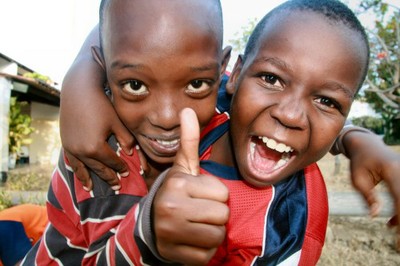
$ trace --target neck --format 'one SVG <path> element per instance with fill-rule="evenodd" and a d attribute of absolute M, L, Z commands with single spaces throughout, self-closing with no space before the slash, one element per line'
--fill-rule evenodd
<path fill-rule="evenodd" d="M 162 164 L 155 162 L 146 156 L 146 159 L 145 157 L 147 164 L 144 168 L 145 175 L 144 173 L 144 179 L 147 185 L 148 189 L 150 189 L 152 185 L 159 175 L 165 170 L 172 166 L 172 164 Z"/>
<path fill-rule="evenodd" d="M 226 132 L 223 136 L 216 141 L 213 145 L 211 153 L 210 160 L 225 166 L 235 166 L 233 153 L 231 144 L 230 139 L 229 132 Z"/>

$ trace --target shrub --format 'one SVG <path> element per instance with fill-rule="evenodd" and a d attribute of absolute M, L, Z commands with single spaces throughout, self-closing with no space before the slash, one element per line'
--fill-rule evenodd
<path fill-rule="evenodd" d="M 379 135 L 385 134 L 384 133 L 384 121 L 381 119 L 376 117 L 368 116 L 360 116 L 362 117 L 353 118 L 352 121 L 353 124 L 361 127 L 366 128 L 370 130 Z"/>

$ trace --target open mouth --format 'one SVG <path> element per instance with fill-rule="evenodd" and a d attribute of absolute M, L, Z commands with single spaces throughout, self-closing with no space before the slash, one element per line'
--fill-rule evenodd
<path fill-rule="evenodd" d="M 157 138 L 146 136 L 146 137 L 149 141 L 150 145 L 152 146 L 155 151 L 161 154 L 171 154 L 176 153 L 179 148 L 180 144 L 180 138 L 175 138 L 167 139 Z"/>
<path fill-rule="evenodd" d="M 167 140 L 153 139 L 155 141 L 160 145 L 165 147 L 168 148 L 174 147 L 179 145 L 180 140 L 178 139 L 171 140 Z"/>
<path fill-rule="evenodd" d="M 250 151 L 251 165 L 259 172 L 266 174 L 268 174 L 286 165 L 289 161 L 293 153 L 293 148 L 283 143 L 279 143 L 273 139 L 263 136 L 252 137 L 250 144 Z"/>

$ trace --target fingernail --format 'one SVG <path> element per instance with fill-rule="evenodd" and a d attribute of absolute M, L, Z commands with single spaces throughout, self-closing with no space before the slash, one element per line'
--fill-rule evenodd
<path fill-rule="evenodd" d="M 120 185 L 115 185 L 111 187 L 114 191 L 118 191 L 121 187 Z"/>
<path fill-rule="evenodd" d="M 379 203 L 373 203 L 370 208 L 370 215 L 371 217 L 375 217 L 379 214 L 381 206 Z"/>
<path fill-rule="evenodd" d="M 84 186 L 83 185 L 83 189 L 88 192 L 90 192 L 90 189 L 88 187 Z"/>
<path fill-rule="evenodd" d="M 129 176 L 129 171 L 126 171 L 120 174 L 118 173 L 120 176 L 121 177 L 125 177 Z"/>
<path fill-rule="evenodd" d="M 139 145 L 137 145 L 135 146 L 136 150 L 140 150 L 140 149 Z"/>
<path fill-rule="evenodd" d="M 129 154 L 129 156 L 133 154 L 133 150 L 132 147 L 129 151 L 128 156 Z"/>
<path fill-rule="evenodd" d="M 141 165 L 140 168 L 140 172 L 139 172 L 142 177 L 144 175 L 144 171 Z"/>

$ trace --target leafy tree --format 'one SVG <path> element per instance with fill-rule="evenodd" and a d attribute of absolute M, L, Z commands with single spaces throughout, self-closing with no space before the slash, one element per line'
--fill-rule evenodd
<path fill-rule="evenodd" d="M 21 146 L 30 144 L 32 139 L 28 138 L 30 134 L 34 130 L 31 126 L 31 120 L 30 116 L 21 112 L 21 106 L 28 104 L 25 102 L 18 102 L 16 97 L 11 97 L 10 105 L 9 122 L 9 153 L 17 153 L 21 148 Z"/>
<path fill-rule="evenodd" d="M 34 72 L 28 72 L 23 75 L 24 77 L 31 78 L 36 80 L 41 81 L 45 83 L 51 84 L 53 83 L 51 79 L 50 78 L 50 77 Z"/>
<path fill-rule="evenodd" d="M 235 33 L 235 39 L 229 40 L 232 46 L 233 50 L 234 50 L 239 53 L 243 53 L 249 37 L 258 22 L 257 18 L 254 18 L 249 20 L 247 25 L 241 27 L 241 30 Z"/>
<path fill-rule="evenodd" d="M 362 117 L 357 117 L 352 119 L 352 123 L 355 125 L 363 127 L 369 129 L 377 134 L 383 134 L 383 123 L 382 119 L 376 117 L 368 116 L 360 116 Z"/>
<path fill-rule="evenodd" d="M 400 142 L 400 50 L 400 8 L 388 4 L 381 0 L 363 0 L 360 4 L 360 12 L 363 13 L 372 11 L 375 16 L 374 28 L 368 31 L 370 39 L 371 55 L 370 67 L 365 85 L 365 97 L 368 102 L 371 103 L 376 112 L 381 114 L 384 121 L 384 139 L 386 143 L 396 143 Z"/>

